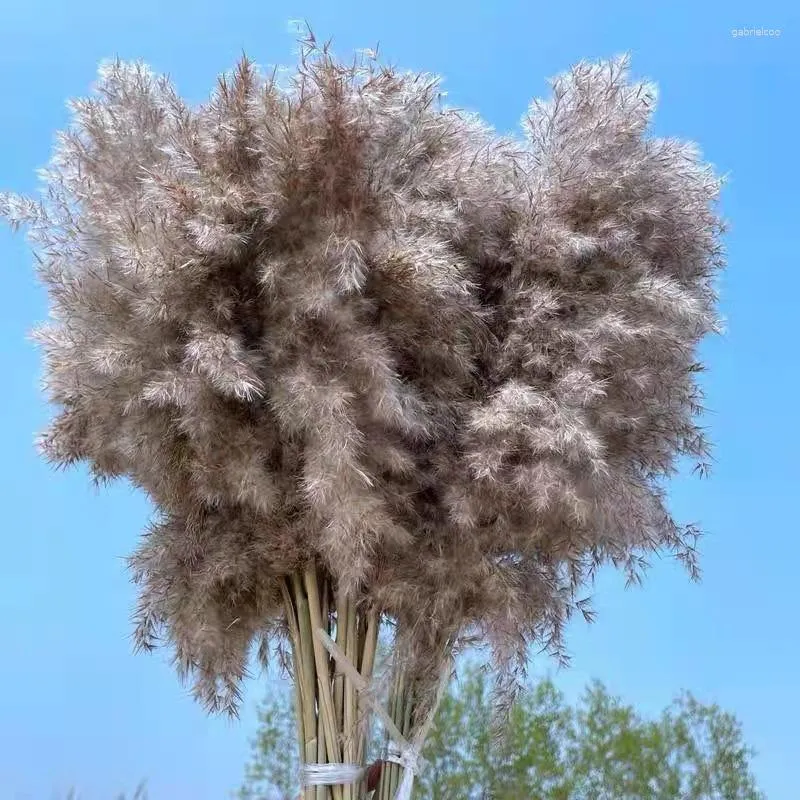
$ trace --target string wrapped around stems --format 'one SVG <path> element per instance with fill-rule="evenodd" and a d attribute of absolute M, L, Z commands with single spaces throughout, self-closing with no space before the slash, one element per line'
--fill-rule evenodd
<path fill-rule="evenodd" d="M 390 738 L 387 760 L 398 764 L 403 767 L 403 776 L 398 789 L 394 796 L 394 800 L 410 800 L 414 779 L 424 765 L 422 750 L 429 732 L 434 722 L 436 713 L 446 692 L 452 673 L 452 662 L 448 660 L 442 665 L 435 698 L 422 722 L 415 731 L 410 741 L 406 737 L 399 729 L 392 718 L 370 686 L 348 658 L 324 630 L 320 628 L 316 632 L 317 636 L 342 670 L 353 683 L 361 698 L 381 720 Z M 357 781 L 363 776 L 359 775 Z"/>

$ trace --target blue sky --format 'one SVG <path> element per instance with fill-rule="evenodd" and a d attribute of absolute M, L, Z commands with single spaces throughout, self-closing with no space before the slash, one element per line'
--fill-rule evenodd
<path fill-rule="evenodd" d="M 232 66 L 243 49 L 260 64 L 291 63 L 293 46 L 286 21 L 303 17 L 343 55 L 379 42 L 384 57 L 403 67 L 442 73 L 451 103 L 477 110 L 502 131 L 514 129 L 531 98 L 547 92 L 545 80 L 581 58 L 602 58 L 630 50 L 634 74 L 656 80 L 662 91 L 655 132 L 696 140 L 719 171 L 732 174 L 723 198 L 730 266 L 720 285 L 728 334 L 704 345 L 708 415 L 718 463 L 710 480 L 682 476 L 671 484 L 672 509 L 682 521 L 698 521 L 710 534 L 703 542 L 704 581 L 692 586 L 670 562 L 656 562 L 643 590 L 625 591 L 616 575 L 604 574 L 596 588 L 597 624 L 571 627 L 572 669 L 557 678 L 570 695 L 595 676 L 646 711 L 657 711 L 684 687 L 737 713 L 758 752 L 755 769 L 770 800 L 797 799 L 800 745 L 799 528 L 794 505 L 800 484 L 797 460 L 798 327 L 793 319 L 800 294 L 797 254 L 800 169 L 797 152 L 800 13 L 789 2 L 547 3 L 488 0 L 484 2 L 323 3 L 175 0 L 162 8 L 153 0 L 125 3 L 32 0 L 4 5 L 0 41 L 4 99 L 0 107 L 0 187 L 29 192 L 49 154 L 53 133 L 66 122 L 65 99 L 85 93 L 103 57 L 142 58 L 174 77 L 185 97 L 204 99 L 217 73 Z M 61 797 L 70 785 L 79 785 L 86 800 L 104 800 L 148 777 L 152 800 L 221 799 L 240 779 L 264 681 L 251 683 L 241 723 L 206 717 L 177 682 L 164 656 L 132 656 L 129 633 L 134 594 L 123 565 L 150 513 L 145 500 L 125 485 L 95 492 L 82 469 L 58 474 L 37 458 L 32 440 L 51 414 L 40 393 L 40 362 L 26 332 L 46 316 L 46 298 L 35 282 L 25 239 L 0 228 L 0 256 L 6 288 L 0 293 L 0 337 L 5 391 L 0 394 L 0 479 L 6 499 L 0 563 L 0 619 L 4 629 L 0 679 L 0 798 Z M 733 38 L 731 28 L 781 28 L 780 38 Z"/>

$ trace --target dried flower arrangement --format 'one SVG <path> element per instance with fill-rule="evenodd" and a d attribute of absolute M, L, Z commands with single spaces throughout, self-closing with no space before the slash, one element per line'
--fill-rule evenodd
<path fill-rule="evenodd" d="M 471 641 L 489 645 L 502 676 L 523 667 L 532 642 L 560 656 L 564 623 L 575 609 L 590 614 L 580 593 L 599 565 L 610 561 L 638 580 L 647 552 L 671 551 L 696 574 L 695 529 L 677 526 L 665 507 L 661 482 L 681 455 L 704 460 L 708 446 L 696 422 L 700 407 L 695 345 L 717 326 L 713 280 L 723 262 L 715 204 L 720 183 L 693 146 L 648 135 L 655 89 L 629 80 L 626 59 L 579 65 L 553 81 L 553 99 L 532 104 L 523 121 L 525 139 L 501 138 L 477 117 L 442 106 L 434 76 L 397 73 L 369 57 L 344 65 L 309 38 L 289 86 L 243 60 L 203 106 L 189 108 L 168 81 L 138 64 L 105 64 L 93 97 L 73 102 L 74 125 L 62 135 L 39 200 L 3 195 L 0 214 L 29 228 L 52 304 L 52 320 L 36 334 L 46 353 L 48 395 L 61 410 L 41 443 L 46 456 L 61 466 L 84 460 L 99 480 L 127 477 L 151 497 L 158 515 L 130 562 L 140 593 L 136 641 L 145 649 L 165 638 L 200 701 L 210 710 L 235 711 L 253 643 L 265 658 L 272 643 L 290 642 L 307 800 L 354 800 L 365 773 L 315 784 L 312 765 L 364 765 L 364 716 L 381 622 L 393 625 L 395 664 L 387 724 L 402 741 L 418 747 L 457 648 Z M 409 796 L 415 750 L 410 746 L 383 773 L 376 797 Z"/>

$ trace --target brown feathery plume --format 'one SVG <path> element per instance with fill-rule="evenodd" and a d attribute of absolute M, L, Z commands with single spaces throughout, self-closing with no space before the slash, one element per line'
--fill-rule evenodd
<path fill-rule="evenodd" d="M 589 614 L 580 592 L 599 565 L 610 561 L 638 580 L 648 552 L 671 551 L 696 575 L 695 530 L 679 528 L 665 507 L 661 482 L 681 455 L 705 459 L 708 446 L 699 427 L 696 344 L 717 326 L 713 280 L 723 262 L 715 204 L 720 182 L 692 146 L 648 135 L 655 90 L 629 80 L 627 60 L 578 65 L 553 82 L 553 99 L 530 106 L 521 142 L 498 136 L 478 118 L 440 106 L 436 78 L 386 69 L 370 59 L 344 65 L 309 40 L 290 86 L 263 75 L 246 58 L 197 109 L 184 104 L 169 81 L 140 64 L 106 63 L 93 96 L 73 102 L 74 124 L 62 135 L 39 201 L 4 195 L 0 214 L 30 228 L 53 316 L 37 333 L 46 358 L 47 392 L 59 411 L 41 446 L 57 465 L 86 460 L 98 480 L 127 477 L 151 497 L 158 514 L 130 562 L 140 593 L 135 632 L 141 648 L 165 638 L 205 707 L 235 711 L 251 644 L 291 640 L 303 760 L 364 763 L 355 692 L 313 633 L 321 626 L 369 679 L 380 620 L 394 624 L 398 659 L 391 710 L 404 735 L 413 731 L 431 705 L 439 671 L 464 642 L 488 642 L 505 677 L 523 665 L 531 643 L 563 655 L 563 626 L 574 609 Z M 306 798 L 349 800 L 351 788 L 308 787 Z M 387 799 L 400 771 L 389 764 L 381 793 Z"/>

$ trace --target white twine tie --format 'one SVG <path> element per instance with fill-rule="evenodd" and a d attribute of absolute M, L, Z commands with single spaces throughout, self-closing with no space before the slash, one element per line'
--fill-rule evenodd
<path fill-rule="evenodd" d="M 303 765 L 301 773 L 302 786 L 350 784 L 359 782 L 364 776 L 367 770 L 359 765 L 342 763 L 324 764 L 311 763 Z"/>
<path fill-rule="evenodd" d="M 449 659 L 442 669 L 435 699 L 423 723 L 409 742 L 401 732 L 375 695 L 368 683 L 352 663 L 322 628 L 316 630 L 317 636 L 343 672 L 349 677 L 361 697 L 381 719 L 390 736 L 389 751 L 386 759 L 403 766 L 403 777 L 393 800 L 410 800 L 415 776 L 419 774 L 424 765 L 421 752 L 450 679 L 452 665 Z M 364 776 L 367 769 L 355 764 L 305 764 L 301 775 L 304 785 L 330 785 L 359 782 Z"/>

